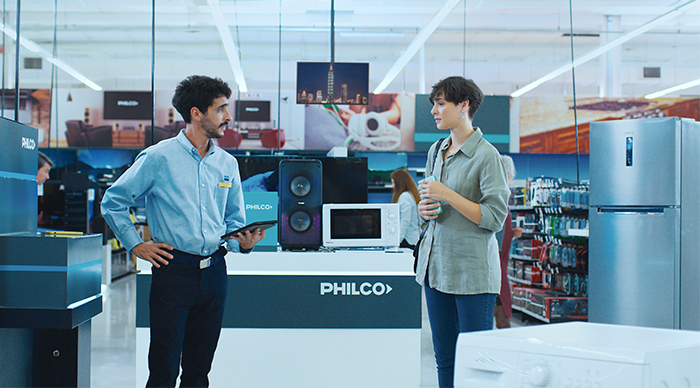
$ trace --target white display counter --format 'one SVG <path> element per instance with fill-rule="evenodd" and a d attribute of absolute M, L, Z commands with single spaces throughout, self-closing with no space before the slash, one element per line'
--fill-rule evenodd
<path fill-rule="evenodd" d="M 421 288 L 414 280 L 411 251 L 396 252 L 370 251 L 304 252 L 256 252 L 246 255 L 228 253 L 227 259 L 229 286 L 222 333 L 209 377 L 212 387 L 419 387 L 420 381 Z M 148 315 L 148 299 L 150 287 L 150 269 L 143 269 L 137 276 L 136 361 L 136 386 L 144 386 L 148 376 L 147 359 L 149 340 Z"/>

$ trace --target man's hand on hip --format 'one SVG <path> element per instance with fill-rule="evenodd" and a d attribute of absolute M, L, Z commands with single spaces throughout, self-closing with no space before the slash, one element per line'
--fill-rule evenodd
<path fill-rule="evenodd" d="M 174 258 L 168 251 L 174 249 L 171 245 L 164 243 L 160 243 L 152 241 L 148 241 L 137 245 L 133 248 L 131 252 L 141 259 L 151 262 L 154 267 L 160 268 L 160 264 L 166 265 L 170 264 L 168 260 Z"/>

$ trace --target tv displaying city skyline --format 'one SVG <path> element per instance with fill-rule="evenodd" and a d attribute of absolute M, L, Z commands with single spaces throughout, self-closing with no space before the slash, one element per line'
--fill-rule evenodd
<path fill-rule="evenodd" d="M 367 105 L 369 92 L 369 63 L 309 62 L 297 62 L 297 82 L 296 99 L 298 104 L 335 104 L 358 105 Z"/>

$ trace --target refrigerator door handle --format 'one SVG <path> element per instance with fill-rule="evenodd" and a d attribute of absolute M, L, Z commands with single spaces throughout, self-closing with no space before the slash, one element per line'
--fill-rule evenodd
<path fill-rule="evenodd" d="M 598 213 L 611 213 L 634 214 L 663 214 L 665 209 L 669 207 L 600 207 L 596 209 Z"/>

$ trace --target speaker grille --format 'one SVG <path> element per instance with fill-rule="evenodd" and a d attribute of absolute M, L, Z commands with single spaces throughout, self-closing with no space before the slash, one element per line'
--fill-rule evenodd
<path fill-rule="evenodd" d="M 302 198 L 308 195 L 312 191 L 312 186 L 311 182 L 307 176 L 300 175 L 293 178 L 290 183 L 290 191 L 295 197 Z"/>
<path fill-rule="evenodd" d="M 289 218 L 289 225 L 292 230 L 297 233 L 303 233 L 307 231 L 311 227 L 312 221 L 311 215 L 307 211 L 303 209 L 299 209 L 294 211 Z"/>

